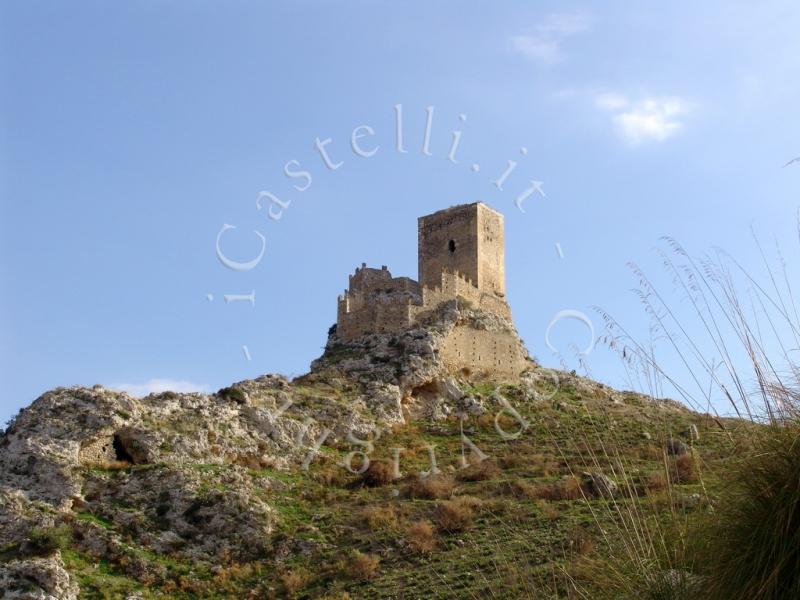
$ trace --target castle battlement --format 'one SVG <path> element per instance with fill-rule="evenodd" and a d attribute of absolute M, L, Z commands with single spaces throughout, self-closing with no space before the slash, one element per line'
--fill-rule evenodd
<path fill-rule="evenodd" d="M 478 308 L 511 319 L 511 312 L 504 298 L 503 265 L 496 260 L 503 255 L 502 215 L 479 203 L 449 208 L 419 219 L 419 250 L 421 283 L 407 277 L 394 277 L 385 265 L 378 269 L 369 267 L 364 263 L 349 276 L 349 287 L 338 298 L 337 337 L 348 340 L 370 333 L 395 332 L 414 327 L 416 315 L 436 307 L 441 303 L 459 297 L 465 299 Z"/>
<path fill-rule="evenodd" d="M 486 370 L 498 373 L 518 374 L 525 366 L 527 353 L 513 330 L 510 309 L 505 298 L 503 216 L 481 202 L 448 208 L 418 219 L 418 246 L 419 280 L 406 277 L 394 277 L 385 265 L 378 269 L 369 267 L 363 262 L 348 278 L 348 288 L 337 298 L 337 322 L 334 335 L 339 341 L 348 342 L 369 334 L 399 333 L 418 326 L 423 316 L 448 301 L 458 298 L 465 300 L 473 308 L 502 317 L 507 323 L 507 327 L 492 331 L 461 326 L 454 327 L 442 347 L 443 359 L 456 370 Z"/>

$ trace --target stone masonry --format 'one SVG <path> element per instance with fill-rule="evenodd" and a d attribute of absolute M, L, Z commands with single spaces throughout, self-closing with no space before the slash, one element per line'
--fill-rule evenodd
<path fill-rule="evenodd" d="M 475 309 L 498 316 L 509 324 L 506 329 L 493 331 L 471 327 L 457 327 L 450 333 L 442 350 L 442 358 L 456 370 L 517 374 L 526 368 L 527 354 L 511 324 L 511 312 L 505 298 L 504 247 L 503 215 L 480 202 L 444 209 L 418 219 L 418 252 L 419 282 L 407 277 L 393 277 L 385 265 L 376 270 L 363 264 L 349 278 L 349 286 L 339 298 L 335 336 L 344 343 L 369 334 L 385 334 L 398 333 L 418 326 L 422 318 L 444 302 L 459 298 Z"/>

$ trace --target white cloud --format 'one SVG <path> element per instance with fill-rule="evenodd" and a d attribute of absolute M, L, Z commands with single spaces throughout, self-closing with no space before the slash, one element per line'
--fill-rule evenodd
<path fill-rule="evenodd" d="M 550 66 L 564 59 L 561 44 L 565 38 L 581 33 L 589 29 L 592 20 L 587 14 L 580 12 L 574 13 L 550 13 L 534 31 L 531 35 L 515 35 L 510 38 L 511 44 L 514 49 L 526 58 L 543 66 Z"/>
<path fill-rule="evenodd" d="M 108 388 L 127 392 L 132 395 L 138 397 L 142 397 L 154 393 L 158 393 L 166 391 L 172 391 L 180 393 L 200 392 L 206 394 L 209 390 L 209 386 L 205 384 L 197 384 L 189 381 L 168 379 L 151 379 L 143 383 L 138 384 L 132 383 L 123 383 L 111 384 L 107 386 Z"/>
<path fill-rule="evenodd" d="M 633 102 L 623 95 L 612 93 L 605 93 L 595 96 L 595 104 L 602 110 L 613 113 L 612 120 L 619 134 L 632 145 L 637 145 L 650 141 L 661 142 L 671 137 L 684 127 L 683 119 L 691 110 L 690 104 L 681 98 L 673 97 L 665 97 L 661 98 L 649 97 Z"/>

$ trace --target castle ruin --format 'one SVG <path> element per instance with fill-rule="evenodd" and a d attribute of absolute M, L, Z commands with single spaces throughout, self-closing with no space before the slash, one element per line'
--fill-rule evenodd
<path fill-rule="evenodd" d="M 499 317 L 507 326 L 498 328 L 477 328 L 473 326 L 457 326 L 450 331 L 440 350 L 440 358 L 454 371 L 515 376 L 527 367 L 527 353 L 513 328 L 510 309 L 505 296 L 504 239 L 503 215 L 480 202 L 447 208 L 418 219 L 418 260 L 419 282 L 407 277 L 393 277 L 386 266 L 376 269 L 363 264 L 349 278 L 349 286 L 339 298 L 335 336 L 345 342 L 370 334 L 390 334 L 409 330 L 419 325 L 421 318 L 447 301 L 460 299 L 473 309 Z"/>

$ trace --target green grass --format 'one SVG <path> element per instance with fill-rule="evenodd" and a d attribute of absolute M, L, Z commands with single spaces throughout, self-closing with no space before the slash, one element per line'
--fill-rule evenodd
<path fill-rule="evenodd" d="M 100 517 L 90 513 L 84 512 L 78 512 L 75 516 L 77 520 L 86 522 L 90 522 L 100 526 L 106 529 L 113 529 L 114 525 L 110 520 Z"/>
<path fill-rule="evenodd" d="M 290 554 L 280 567 L 268 556 L 217 565 L 225 576 L 211 576 L 211 564 L 194 563 L 181 553 L 190 549 L 192 540 L 168 555 L 160 555 L 126 537 L 124 554 L 113 562 L 96 560 L 78 551 L 75 543 L 67 543 L 64 553 L 68 569 L 78 577 L 85 598 L 116 598 L 137 590 L 146 598 L 214 598 L 245 597 L 254 588 L 261 597 L 280 597 L 282 569 L 303 567 L 312 577 L 297 598 L 320 598 L 323 594 L 347 590 L 353 598 L 569 598 L 576 585 L 603 599 L 603 583 L 586 565 L 620 550 L 602 532 L 618 530 L 620 517 L 611 503 L 604 499 L 540 501 L 515 487 L 520 481 L 532 489 L 552 485 L 574 472 L 599 469 L 608 474 L 622 462 L 629 477 L 636 482 L 663 468 L 663 457 L 658 450 L 667 436 L 678 435 L 694 422 L 702 434 L 695 451 L 702 457 L 705 488 L 713 495 L 723 488 L 715 469 L 730 458 L 734 445 L 726 433 L 693 414 L 583 400 L 573 387 L 564 386 L 549 403 L 525 403 L 521 388 L 481 383 L 465 391 L 487 397 L 496 391 L 509 398 L 530 424 L 519 440 L 503 440 L 495 430 L 493 416 L 471 417 L 462 424 L 468 436 L 499 468 L 488 480 L 468 481 L 459 478 L 462 447 L 459 420 L 412 423 L 384 433 L 369 458 L 390 461 L 393 448 L 402 447 L 400 470 L 409 477 L 431 466 L 426 446 L 435 445 L 438 468 L 455 479 L 454 495 L 479 498 L 473 524 L 459 533 L 436 532 L 436 549 L 428 555 L 416 552 L 404 541 L 409 524 L 422 520 L 435 522 L 438 500 L 414 498 L 408 492 L 410 478 L 372 488 L 358 486 L 359 476 L 347 473 L 339 465 L 344 454 L 360 448 L 340 443 L 317 454 L 308 471 L 264 469 L 243 470 L 259 497 L 275 510 L 276 524 L 267 548 L 312 539 L 316 544 L 310 555 Z M 674 507 L 663 492 L 618 500 L 622 510 L 646 511 L 648 519 L 667 521 Z M 362 582 L 347 574 L 352 550 L 382 557 L 375 578 Z M 233 491 L 221 483 L 230 465 L 198 464 L 192 466 L 202 477 L 201 491 L 218 490 L 223 496 Z M 395 512 L 398 525 L 370 527 L 363 512 L 369 507 L 381 507 Z M 123 535 L 122 527 L 94 511 L 76 513 L 76 520 L 94 523 L 113 535 Z M 340 402 L 339 394 L 309 386 L 303 391 L 308 402 Z M 142 564 L 161 575 L 145 587 L 135 580 L 132 564 Z M 594 548 L 581 555 L 574 550 L 577 535 L 591 539 Z M 675 496 L 704 490 L 699 483 L 673 486 Z M 137 469 L 94 474 L 104 477 L 134 478 Z M 130 509 L 122 498 L 108 500 L 117 510 Z M 556 408 L 559 401 L 571 405 L 569 412 Z M 262 486 L 265 477 L 281 483 L 273 486 Z M 156 521 L 142 524 L 159 533 Z M 652 441 L 641 437 L 643 428 L 653 435 Z M 169 494 L 158 501 L 168 507 Z"/>

